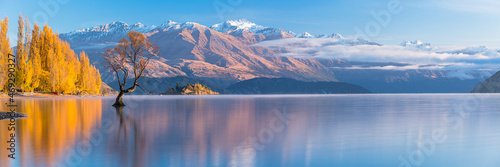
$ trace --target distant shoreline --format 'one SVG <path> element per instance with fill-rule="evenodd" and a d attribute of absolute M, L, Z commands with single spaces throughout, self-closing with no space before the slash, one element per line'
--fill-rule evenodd
<path fill-rule="evenodd" d="M 107 96 L 99 95 L 57 95 L 53 94 L 37 93 L 33 93 L 33 95 L 24 95 L 20 94 L 13 96 L 16 98 L 52 98 L 56 98 L 61 97 L 59 98 L 72 97 L 99 97 L 114 96 L 112 95 L 105 95 Z M 9 97 L 7 94 L 1 93 L 0 94 L 0 99 L 9 98 Z"/>

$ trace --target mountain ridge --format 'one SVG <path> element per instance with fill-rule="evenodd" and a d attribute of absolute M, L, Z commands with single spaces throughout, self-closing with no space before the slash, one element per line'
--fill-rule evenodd
<path fill-rule="evenodd" d="M 255 78 L 290 78 L 302 81 L 321 81 L 326 82 L 339 81 L 335 73 L 339 72 L 343 75 L 357 75 L 361 77 L 375 77 L 370 75 L 364 75 L 365 71 L 355 70 L 346 73 L 337 69 L 359 66 L 363 68 L 393 66 L 392 64 L 361 62 L 349 62 L 339 59 L 304 58 L 287 56 L 295 48 L 300 48 L 314 43 L 302 43 L 306 40 L 318 40 L 327 41 L 321 45 L 328 47 L 337 47 L 337 45 L 355 46 L 360 45 L 371 45 L 375 47 L 384 45 L 362 39 L 348 39 L 339 34 L 325 35 L 317 35 L 312 38 L 297 38 L 295 33 L 277 28 L 272 28 L 258 25 L 247 20 L 239 20 L 235 21 L 228 21 L 211 26 L 207 26 L 192 22 L 179 23 L 172 21 L 167 21 L 158 26 L 147 26 L 141 23 L 130 25 L 123 22 L 115 22 L 108 24 L 60 34 L 61 39 L 68 41 L 76 51 L 85 51 L 89 56 L 91 62 L 97 65 L 102 61 L 102 55 L 106 49 L 114 47 L 118 40 L 126 36 L 127 31 L 140 30 L 153 42 L 160 46 L 161 56 L 152 60 L 146 72 L 146 77 L 159 78 L 183 76 L 205 81 L 214 85 L 225 87 L 238 82 Z M 102 66 L 98 66 L 104 82 L 110 83 L 116 80 L 115 76 Z M 273 42 L 281 40 L 292 40 L 288 47 L 275 47 L 271 45 L 260 45 L 264 43 Z M 427 76 L 423 74 L 418 74 L 422 81 L 435 79 L 434 77 L 449 79 L 448 75 Z M 388 75 L 386 79 L 406 78 L 404 73 L 396 73 L 396 75 Z M 426 44 L 418 41 L 413 43 L 418 45 Z M 304 50 L 304 54 L 315 53 Z M 382 74 L 390 74 L 390 69 Z M 371 78 L 363 78 L 369 83 Z M 356 80 L 351 80 L 359 83 L 364 81 Z M 381 84 L 387 84 L 383 79 Z M 340 77 L 348 80 L 349 77 Z M 416 82 L 408 80 L 403 82 Z M 466 83 L 467 88 L 471 83 Z"/>
<path fill-rule="evenodd" d="M 288 78 L 256 78 L 248 80 L 242 81 L 232 85 L 226 88 L 234 94 L 352 94 L 370 93 L 372 92 L 362 87 L 357 85 L 340 82 L 310 82 L 300 81 Z"/>
<path fill-rule="evenodd" d="M 150 67 L 146 71 L 146 77 L 164 77 L 185 76 L 208 81 L 226 86 L 244 80 L 261 77 L 287 77 L 301 80 L 322 81 L 336 81 L 333 72 L 314 59 L 304 59 L 279 56 L 274 56 L 287 50 L 277 51 L 267 47 L 249 45 L 267 38 L 249 31 L 241 31 L 241 36 L 234 36 L 234 34 L 218 32 L 206 26 L 192 22 L 180 23 L 168 21 L 160 26 L 149 27 L 145 35 L 154 43 L 160 46 L 161 56 L 151 60 Z M 106 48 L 114 47 L 116 41 L 124 37 L 128 31 L 132 31 L 133 27 L 121 22 L 115 22 L 107 25 L 67 34 L 61 34 L 61 38 L 67 40 L 75 50 L 85 50 L 91 59 L 93 63 L 99 63 L 102 59 L 102 54 Z M 117 78 L 107 72 L 102 74 L 105 82 L 112 82 Z M 95 44 L 103 44 L 103 48 L 87 48 L 79 49 L 82 45 Z M 147 27 L 140 24 L 134 27 Z M 101 67 L 100 71 L 108 71 Z"/>

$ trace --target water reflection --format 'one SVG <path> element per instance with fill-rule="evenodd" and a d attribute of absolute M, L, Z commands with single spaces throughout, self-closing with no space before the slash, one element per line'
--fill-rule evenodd
<path fill-rule="evenodd" d="M 260 108 L 268 108 L 269 112 L 258 112 L 254 99 L 222 100 L 202 99 L 142 99 L 134 99 L 127 107 L 114 109 L 120 126 L 117 131 L 109 134 L 110 141 L 107 153 L 119 155 L 120 162 L 127 162 L 119 165 L 129 164 L 149 166 L 155 165 L 180 166 L 225 166 L 229 163 L 231 158 L 244 160 L 255 159 L 254 155 L 249 157 L 243 153 L 238 155 L 238 151 L 234 151 L 235 147 L 240 146 L 248 138 L 257 135 L 257 129 L 267 127 L 267 122 L 273 115 L 270 109 L 277 108 L 275 104 L 260 105 Z"/>
<path fill-rule="evenodd" d="M 382 97 L 374 96 L 248 96 L 186 97 L 180 96 L 168 97 L 126 97 L 127 106 L 120 108 L 111 107 L 114 98 L 66 99 L 19 99 L 20 111 L 29 114 L 28 118 L 18 120 L 18 152 L 20 160 L 12 161 L 6 158 L 7 153 L 2 149 L 0 159 L 2 165 L 13 166 L 398 166 L 400 155 L 405 157 L 429 136 L 434 129 L 445 129 L 449 139 L 444 143 L 437 145 L 435 153 L 427 157 L 423 166 L 490 166 L 500 163 L 495 156 L 500 154 L 500 146 L 497 142 L 500 138 L 500 118 L 498 97 L 485 97 L 480 99 L 481 104 L 477 111 L 468 118 L 463 120 L 463 126 L 453 131 L 444 119 L 453 115 L 452 108 L 460 98 L 453 95 L 432 96 L 416 95 L 401 96 L 395 95 Z M 0 121 L 0 136 L 2 141 L 8 137 L 5 132 L 7 121 Z M 1 147 L 6 148 L 5 142 L 1 142 Z"/>
<path fill-rule="evenodd" d="M 2 165 L 21 166 L 56 166 L 59 160 L 63 158 L 68 152 L 68 149 L 74 147 L 81 139 L 85 137 L 84 132 L 90 132 L 100 124 L 101 118 L 101 99 L 25 99 L 17 101 L 18 106 L 17 111 L 28 114 L 29 118 L 16 120 L 16 136 L 17 143 L 16 156 L 18 161 L 11 161 L 6 157 L 7 153 L 2 150 L 7 147 L 5 142 L 1 142 L 2 154 L 0 158 Z M 6 132 L 8 121 L 0 121 L 0 124 L 2 139 L 7 139 L 8 132 Z"/>

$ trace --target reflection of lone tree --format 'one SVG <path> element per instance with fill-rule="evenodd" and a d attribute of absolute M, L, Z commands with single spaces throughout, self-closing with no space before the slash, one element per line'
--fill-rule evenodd
<path fill-rule="evenodd" d="M 122 156 L 120 156 L 124 161 L 128 161 L 127 157 L 129 153 L 128 144 L 128 138 L 129 140 L 128 132 L 133 132 L 134 136 L 133 135 L 134 149 L 132 152 L 133 162 L 134 166 L 142 166 L 144 163 L 145 148 L 143 144 L 145 144 L 144 140 L 144 136 L 140 134 L 142 134 L 140 129 L 134 116 L 128 115 L 124 115 L 123 110 L 123 106 L 116 106 L 115 109 L 120 119 L 119 129 L 117 139 L 115 139 L 114 143 L 118 144 L 119 148 L 122 148 L 121 152 Z M 123 129 L 124 134 L 123 136 L 124 140 L 119 140 L 122 136 L 121 133 Z M 133 129 L 129 129 L 127 128 L 129 124 L 133 126 Z"/>
<path fill-rule="evenodd" d="M 113 106 L 125 106 L 122 100 L 123 95 L 134 91 L 138 85 L 138 79 L 142 76 L 144 71 L 148 65 L 151 58 L 159 55 L 158 46 L 151 43 L 149 41 L 145 36 L 145 35 L 135 31 L 132 31 L 127 34 L 128 36 L 128 40 L 125 38 L 121 39 L 117 45 L 114 49 L 108 49 L 104 55 L 104 62 L 107 68 L 113 71 L 116 75 L 118 81 L 120 94 L 119 93 Z M 130 87 L 125 89 L 129 73 L 133 73 L 134 81 L 133 85 Z"/>

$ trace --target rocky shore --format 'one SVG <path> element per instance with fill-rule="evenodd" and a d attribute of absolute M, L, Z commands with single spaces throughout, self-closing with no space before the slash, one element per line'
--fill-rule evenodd
<path fill-rule="evenodd" d="M 10 112 L 0 112 L 0 120 L 8 119 L 12 118 L 12 116 Z M 13 116 L 13 118 L 17 119 L 18 118 L 27 117 L 27 115 L 22 113 L 14 113 Z"/>

